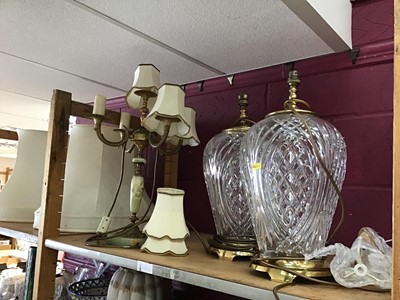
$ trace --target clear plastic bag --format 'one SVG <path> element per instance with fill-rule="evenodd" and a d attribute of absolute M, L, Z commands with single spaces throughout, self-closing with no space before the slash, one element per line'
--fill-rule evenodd
<path fill-rule="evenodd" d="M 22 269 L 17 268 L 13 269 L 7 269 L 1 272 L 0 279 L 0 300 L 7 300 L 22 299 L 24 290 L 25 273 L 22 272 Z"/>
<path fill-rule="evenodd" d="M 334 255 L 330 265 L 331 272 L 334 278 L 339 284 L 349 288 L 366 288 L 378 290 L 390 290 L 392 281 L 391 273 L 392 267 L 392 249 L 387 244 L 384 239 L 377 234 L 374 230 L 368 227 L 365 227 L 360 230 L 358 235 L 350 249 L 342 244 L 339 243 L 317 250 L 310 254 L 305 255 L 305 259 L 309 260 L 313 258 Z"/>

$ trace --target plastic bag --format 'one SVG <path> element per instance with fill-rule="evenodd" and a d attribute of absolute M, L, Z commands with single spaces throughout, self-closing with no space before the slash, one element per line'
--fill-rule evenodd
<path fill-rule="evenodd" d="M 0 279 L 0 300 L 7 300 L 22 299 L 23 295 L 24 287 L 25 273 L 23 273 L 22 269 L 16 268 L 12 269 L 7 269 L 1 272 Z"/>
<path fill-rule="evenodd" d="M 387 290 L 391 288 L 392 276 L 391 278 L 392 260 L 392 249 L 386 244 L 385 240 L 381 237 L 371 228 L 365 227 L 359 231 L 359 235 L 353 243 L 351 249 L 339 243 L 317 250 L 310 254 L 305 255 L 305 259 L 309 260 L 313 258 L 331 255 L 335 255 L 332 260 L 330 266 L 331 273 L 336 281 L 341 285 L 351 288 L 358 288 L 362 287 L 383 290 Z"/>

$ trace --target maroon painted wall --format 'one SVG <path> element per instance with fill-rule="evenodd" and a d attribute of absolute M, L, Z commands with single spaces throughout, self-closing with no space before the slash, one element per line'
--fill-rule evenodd
<path fill-rule="evenodd" d="M 302 82 L 297 95 L 310 103 L 312 108 L 319 116 L 332 122 L 344 136 L 348 150 L 347 173 L 343 191 L 346 209 L 344 223 L 333 242 L 341 242 L 349 245 L 355 238 L 359 229 L 364 226 L 372 227 L 387 239 L 391 239 L 391 196 L 392 162 L 393 38 L 393 1 L 389 0 L 365 1 L 353 6 L 353 40 L 354 48 L 361 48 L 357 61 L 353 64 L 348 53 L 335 54 L 296 62 L 294 67 L 300 72 Z M 232 126 L 238 117 L 237 96 L 242 93 L 249 94 L 249 115 L 253 120 L 259 121 L 268 113 L 282 108 L 283 101 L 287 99 L 288 93 L 286 84 L 287 72 L 286 66 L 282 65 L 235 75 L 234 84 L 230 87 L 226 77 L 205 81 L 201 92 L 196 84 L 186 85 L 186 105 L 195 108 L 197 112 L 197 131 L 202 144 L 196 148 L 185 147 L 180 151 L 179 170 L 179 188 L 185 189 L 185 216 L 200 231 L 213 233 L 215 231 L 202 171 L 202 155 L 205 145 L 211 138 L 222 130 Z"/>

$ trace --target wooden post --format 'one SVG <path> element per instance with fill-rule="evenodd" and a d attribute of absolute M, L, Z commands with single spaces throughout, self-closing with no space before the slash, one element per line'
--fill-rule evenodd
<path fill-rule="evenodd" d="M 400 299 L 400 258 L 399 254 L 400 248 L 400 114 L 400 53 L 400 4 L 398 0 L 394 0 L 394 81 L 394 94 L 393 101 L 394 105 L 393 112 L 393 204 L 392 235 L 393 260 L 392 273 L 392 293 L 391 295 L 392 299 Z"/>
<path fill-rule="evenodd" d="M 11 131 L 0 129 L 0 138 L 3 139 L 16 140 L 16 141 L 18 140 L 18 136 L 17 132 L 13 131 Z"/>
<path fill-rule="evenodd" d="M 179 151 L 178 153 L 171 155 L 165 155 L 164 168 L 164 187 L 166 187 L 177 188 L 178 172 Z M 167 150 L 169 150 L 174 146 L 168 143 L 167 146 Z"/>
<path fill-rule="evenodd" d="M 5 176 L 5 182 L 6 184 L 9 179 L 9 177 L 10 177 L 13 170 L 13 169 L 7 167 L 6 169 Z"/>
<path fill-rule="evenodd" d="M 57 251 L 45 247 L 44 243 L 47 238 L 55 238 L 59 236 L 59 229 L 61 216 L 63 187 L 63 182 L 65 171 L 66 154 L 68 138 L 69 120 L 71 105 L 71 94 L 60 90 L 54 90 L 51 105 L 48 136 L 46 152 L 45 166 L 43 188 L 41 206 L 41 224 L 38 236 L 38 246 L 34 284 L 33 299 L 38 300 L 48 300 L 54 298 L 55 276 L 57 257 Z"/>

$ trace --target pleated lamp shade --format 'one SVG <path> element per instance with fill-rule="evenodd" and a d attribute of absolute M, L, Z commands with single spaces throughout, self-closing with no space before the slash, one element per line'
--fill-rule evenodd
<path fill-rule="evenodd" d="M 47 132 L 34 130 L 18 130 L 18 144 L 17 157 L 12 175 L 0 193 L 0 221 L 21 222 L 32 222 L 34 218 L 34 211 L 40 206 L 43 183 L 45 154 L 46 150 Z"/>
<path fill-rule="evenodd" d="M 120 172 L 122 149 L 104 145 L 97 137 L 92 125 L 74 125 L 71 130 L 67 156 L 64 187 L 64 192 L 61 221 L 61 231 L 70 232 L 95 232 L 103 216 L 106 216 L 112 204 L 118 184 Z M 125 154 L 124 173 L 124 177 L 116 204 L 111 215 L 112 220 L 110 229 L 122 227 L 129 223 L 130 209 L 129 205 L 130 185 L 131 178 L 134 171 L 132 160 L 132 155 Z M 110 127 L 103 126 L 102 131 L 106 137 L 111 140 L 119 140 L 119 134 Z"/>
<path fill-rule="evenodd" d="M 160 72 L 154 65 L 148 64 L 139 65 L 135 71 L 134 77 L 134 81 L 131 90 L 127 94 L 125 98 L 127 105 L 135 109 L 140 109 L 143 104 L 143 98 L 135 92 L 142 90 L 146 90 L 154 93 L 154 97 L 149 97 L 147 107 L 151 110 L 155 104 L 157 92 L 160 87 Z"/>
<path fill-rule="evenodd" d="M 179 120 L 179 122 L 173 122 L 171 125 L 168 136 L 170 137 L 175 135 L 182 136 L 188 134 L 190 127 L 189 120 L 186 119 L 186 115 L 184 111 L 184 105 L 185 93 L 179 85 L 165 84 L 159 89 L 157 100 L 154 106 L 145 119 L 143 126 L 151 132 L 156 132 L 162 136 L 164 132 L 165 119 L 172 119 Z"/>
<path fill-rule="evenodd" d="M 184 214 L 183 203 L 184 191 L 182 190 L 170 188 L 157 188 L 157 200 L 152 214 L 150 219 L 143 229 L 143 233 L 146 233 L 147 238 L 141 249 L 147 252 L 157 254 L 170 254 L 179 256 L 188 254 L 188 250 L 185 243 L 185 239 L 189 236 L 189 231 L 186 225 Z"/>

